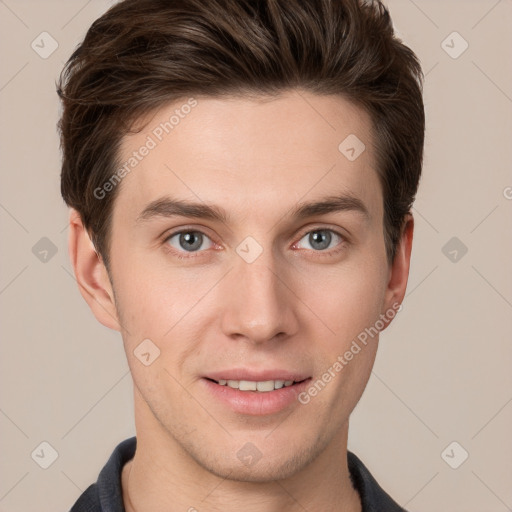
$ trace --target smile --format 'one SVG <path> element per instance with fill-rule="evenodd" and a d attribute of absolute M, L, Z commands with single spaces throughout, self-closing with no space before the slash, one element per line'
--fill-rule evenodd
<path fill-rule="evenodd" d="M 218 403 L 219 407 L 225 408 L 237 414 L 256 416 L 263 416 L 275 414 L 299 406 L 298 395 L 306 389 L 312 377 L 277 371 L 254 373 L 241 370 L 233 371 L 219 372 L 215 375 L 210 375 L 201 379 L 204 389 L 214 403 Z"/>
<path fill-rule="evenodd" d="M 298 382 L 291 380 L 270 380 L 260 381 L 238 380 L 231 380 L 219 379 L 216 383 L 222 386 L 227 386 L 233 389 L 237 389 L 241 391 L 247 391 L 268 392 L 280 389 L 284 387 L 290 387 Z"/>

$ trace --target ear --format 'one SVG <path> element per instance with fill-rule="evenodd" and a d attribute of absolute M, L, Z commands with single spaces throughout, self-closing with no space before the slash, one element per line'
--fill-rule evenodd
<path fill-rule="evenodd" d="M 106 327 L 120 331 L 120 327 L 114 297 L 113 289 L 105 266 L 101 258 L 96 251 L 87 231 L 84 227 L 79 213 L 75 209 L 71 209 L 69 218 L 70 226 L 68 250 L 78 286 L 81 294 L 91 309 L 97 320 Z"/>
<path fill-rule="evenodd" d="M 404 298 L 408 280 L 410 265 L 410 260 L 412 248 L 414 225 L 414 221 L 412 214 L 408 213 L 405 218 L 402 226 L 401 237 L 397 249 L 394 260 L 390 266 L 388 283 L 386 291 L 384 305 L 385 309 L 382 313 L 394 309 L 396 313 L 397 304 L 401 304 Z"/>

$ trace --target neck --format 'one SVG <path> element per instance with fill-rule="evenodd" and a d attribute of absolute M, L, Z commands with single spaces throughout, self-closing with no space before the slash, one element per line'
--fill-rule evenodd
<path fill-rule="evenodd" d="M 313 462 L 289 478 L 267 482 L 246 482 L 218 477 L 197 463 L 154 418 L 136 413 L 137 447 L 134 458 L 124 466 L 122 474 L 123 498 L 126 512 L 144 512 L 148 510 L 155 512 L 199 512 L 206 510 L 213 512 L 234 512 L 242 509 L 246 512 L 265 512 L 317 510 L 344 512 L 361 512 L 360 496 L 351 484 L 347 462 L 348 423 L 340 430 L 339 434 Z"/>

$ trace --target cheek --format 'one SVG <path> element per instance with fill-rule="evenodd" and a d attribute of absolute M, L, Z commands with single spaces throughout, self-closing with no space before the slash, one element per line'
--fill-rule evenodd
<path fill-rule="evenodd" d="M 312 390 L 318 397 L 318 406 L 327 411 L 331 418 L 345 417 L 353 410 L 362 394 L 368 381 L 374 363 L 378 345 L 378 334 L 372 329 L 379 318 L 385 290 L 385 279 L 378 266 L 361 268 L 339 267 L 328 276 L 309 275 L 307 280 L 303 280 L 303 285 L 309 289 L 307 304 L 318 316 L 321 321 L 315 322 L 313 329 L 313 337 L 318 340 L 316 355 L 318 359 L 317 377 L 321 382 L 316 386 L 322 389 L 323 383 L 328 382 L 329 391 L 325 393 Z"/>
<path fill-rule="evenodd" d="M 328 338 L 333 340 L 333 345 L 338 349 L 342 348 L 366 328 L 374 324 L 380 313 L 385 293 L 385 277 L 376 265 L 370 266 L 342 265 L 328 272 L 321 270 L 304 273 L 305 277 L 301 279 L 301 295 L 304 301 L 318 318 L 319 328 L 323 322 L 332 334 Z"/>
<path fill-rule="evenodd" d="M 146 279 L 138 279 L 139 273 L 136 278 L 128 279 L 119 287 L 117 307 L 122 319 L 123 327 L 128 336 L 134 340 L 143 337 L 150 337 L 161 338 L 172 326 L 172 319 L 175 315 L 176 301 L 170 296 L 168 288 L 146 276 Z"/>
<path fill-rule="evenodd" d="M 213 295 L 210 291 L 212 287 L 221 277 L 222 273 L 197 270 L 179 271 L 156 265 L 143 265 L 135 259 L 131 262 L 126 261 L 117 268 L 116 292 L 117 308 L 121 320 L 123 337 L 127 354 L 133 356 L 133 351 L 144 339 L 151 339 L 161 350 L 162 359 L 168 359 L 171 353 L 173 359 L 183 360 L 187 352 L 196 350 L 204 324 L 211 325 L 212 306 L 209 301 Z"/>

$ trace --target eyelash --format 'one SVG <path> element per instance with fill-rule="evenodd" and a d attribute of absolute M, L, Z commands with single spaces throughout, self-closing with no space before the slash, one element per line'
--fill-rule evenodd
<path fill-rule="evenodd" d="M 179 260 L 189 260 L 196 257 L 201 257 L 206 250 L 189 252 L 185 251 L 179 251 L 171 247 L 167 242 L 172 238 L 177 235 L 185 233 L 198 233 L 211 240 L 212 243 L 218 245 L 214 239 L 202 231 L 197 229 L 181 229 L 178 231 L 172 232 L 164 238 L 163 243 L 166 250 Z M 300 250 L 304 250 L 316 253 L 316 258 L 330 257 L 334 256 L 343 250 L 348 243 L 347 237 L 343 235 L 334 229 L 328 228 L 317 227 L 304 232 L 300 235 L 299 240 L 292 245 L 295 245 L 307 235 L 317 231 L 324 231 L 329 232 L 337 236 L 341 239 L 340 243 L 334 248 L 329 250 L 317 251 L 306 249 L 297 249 Z M 186 256 L 183 255 L 185 252 Z"/>

